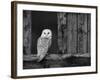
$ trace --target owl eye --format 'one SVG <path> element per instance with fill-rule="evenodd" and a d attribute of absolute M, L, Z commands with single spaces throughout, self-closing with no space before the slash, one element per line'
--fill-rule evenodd
<path fill-rule="evenodd" d="M 49 32 L 48 33 L 49 35 Z"/>
<path fill-rule="evenodd" d="M 46 34 L 45 31 L 44 34 Z"/>

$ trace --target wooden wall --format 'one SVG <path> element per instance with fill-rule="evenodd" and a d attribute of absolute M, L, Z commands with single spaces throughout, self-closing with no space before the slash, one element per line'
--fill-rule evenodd
<path fill-rule="evenodd" d="M 58 19 L 58 42 L 59 50 L 63 52 L 61 53 L 69 54 L 73 54 L 71 55 L 76 54 L 85 54 L 83 53 L 87 54 L 90 54 L 90 38 L 91 34 L 90 29 L 91 24 L 90 26 L 91 22 L 90 24 L 91 19 L 90 18 L 90 14 L 78 13 L 65 13 L 61 12 L 63 13 L 57 13 Z"/>

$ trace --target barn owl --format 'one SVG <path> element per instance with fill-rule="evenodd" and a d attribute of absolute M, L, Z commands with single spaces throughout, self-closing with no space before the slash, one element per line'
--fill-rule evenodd
<path fill-rule="evenodd" d="M 38 62 L 42 61 L 46 55 L 48 50 L 51 45 L 52 35 L 52 31 L 49 29 L 44 29 L 42 32 L 41 36 L 38 38 L 37 45 L 37 56 Z"/>

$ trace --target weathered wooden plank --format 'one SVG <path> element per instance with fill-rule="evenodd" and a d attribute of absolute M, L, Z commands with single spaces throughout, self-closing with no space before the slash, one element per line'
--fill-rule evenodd
<path fill-rule="evenodd" d="M 60 13 L 58 13 L 58 42 L 59 50 L 63 52 L 61 53 L 65 53 L 66 47 L 67 47 L 66 44 L 66 27 L 67 29 L 66 22 L 66 13 L 62 12 Z"/>
<path fill-rule="evenodd" d="M 83 32 L 84 22 L 84 18 L 83 14 L 78 14 L 78 53 L 82 54 L 83 52 Z"/>
<path fill-rule="evenodd" d="M 69 58 L 73 56 L 74 57 L 90 57 L 90 54 L 84 53 L 86 54 L 77 54 L 73 55 L 69 54 L 60 54 L 62 55 L 58 54 L 54 54 L 50 53 L 52 54 L 46 56 L 45 59 L 48 60 L 61 60 Z M 37 55 L 33 54 L 35 55 L 32 54 L 30 55 L 23 55 L 23 61 L 36 61 L 36 63 L 38 59 Z"/>
<path fill-rule="evenodd" d="M 87 14 L 83 14 L 83 18 L 84 16 L 83 21 L 84 22 L 83 25 L 82 29 L 83 31 L 83 53 L 87 53 Z"/>
<path fill-rule="evenodd" d="M 90 53 L 91 47 L 91 15 L 89 13 L 87 16 L 87 53 L 91 54 Z"/>
<path fill-rule="evenodd" d="M 66 35 L 65 33 L 66 37 L 67 49 L 67 54 L 72 54 L 76 53 L 77 46 L 76 41 L 77 43 L 77 14 L 71 13 L 67 13 L 66 18 L 67 16 L 67 20 L 66 24 L 67 22 Z"/>
<path fill-rule="evenodd" d="M 70 54 L 71 54 L 72 50 L 72 18 L 73 20 L 72 15 L 71 13 L 67 15 L 67 22 L 68 20 L 67 25 L 67 53 Z"/>
<path fill-rule="evenodd" d="M 87 43 L 88 39 L 88 34 L 87 36 L 88 32 L 87 27 L 88 22 L 87 19 L 87 14 L 79 14 L 78 17 L 78 53 L 83 54 L 84 53 L 88 53 L 87 50 L 88 49 L 87 47 L 88 41 Z"/>
<path fill-rule="evenodd" d="M 72 45 L 72 51 L 71 49 L 72 52 L 70 53 L 74 54 L 78 51 L 76 51 L 77 44 L 76 46 L 77 38 L 77 14 L 74 14 L 73 12 L 72 17 L 71 24 L 70 24 L 72 27 L 72 32 L 71 30 L 72 36 L 72 43 L 71 47 Z"/>
<path fill-rule="evenodd" d="M 31 53 L 31 26 L 32 28 L 31 23 L 31 11 L 24 11 L 23 15 L 24 13 L 23 18 L 23 44 L 24 50 L 24 54 L 30 55 Z"/>
<path fill-rule="evenodd" d="M 61 13 L 57 13 L 58 23 L 58 45 L 60 52 L 62 49 L 62 38 L 61 25 Z"/>

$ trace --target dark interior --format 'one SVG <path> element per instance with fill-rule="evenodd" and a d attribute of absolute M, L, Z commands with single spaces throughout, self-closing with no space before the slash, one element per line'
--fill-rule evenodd
<path fill-rule="evenodd" d="M 37 43 L 36 45 L 37 41 L 38 37 L 39 38 L 41 34 L 43 29 L 51 29 L 52 31 L 52 37 L 53 35 L 52 40 L 52 44 L 48 52 L 52 53 L 56 53 L 57 51 L 58 46 L 57 45 L 57 13 L 55 12 L 48 12 L 44 11 L 46 12 L 42 11 L 32 11 L 32 53 L 36 53 L 35 54 L 37 53 L 36 47 Z"/>

